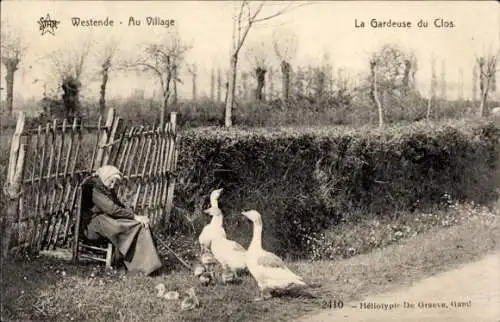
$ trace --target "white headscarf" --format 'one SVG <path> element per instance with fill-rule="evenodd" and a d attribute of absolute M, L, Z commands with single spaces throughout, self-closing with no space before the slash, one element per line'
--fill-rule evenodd
<path fill-rule="evenodd" d="M 96 172 L 97 176 L 99 177 L 105 186 L 109 188 L 109 185 L 112 179 L 116 178 L 117 179 L 122 179 L 122 174 L 119 170 L 119 169 L 114 166 L 110 165 L 106 165 L 99 168 Z"/>

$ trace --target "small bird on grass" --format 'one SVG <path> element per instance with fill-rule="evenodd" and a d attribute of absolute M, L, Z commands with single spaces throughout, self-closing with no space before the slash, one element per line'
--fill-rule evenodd
<path fill-rule="evenodd" d="M 181 303 L 181 310 L 185 311 L 186 310 L 191 310 L 197 307 L 199 307 L 200 303 L 193 286 L 186 291 L 187 297 L 185 297 Z"/>

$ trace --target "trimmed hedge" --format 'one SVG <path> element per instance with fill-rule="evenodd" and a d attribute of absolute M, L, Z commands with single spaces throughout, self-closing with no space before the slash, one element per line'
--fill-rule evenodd
<path fill-rule="evenodd" d="M 443 196 L 457 200 L 484 203 L 494 197 L 497 184 L 495 174 L 498 167 L 500 130 L 494 124 L 471 120 L 438 124 L 422 122 L 380 130 L 371 128 L 350 129 L 345 127 L 302 129 L 283 128 L 269 129 L 241 129 L 201 128 L 182 131 L 182 145 L 178 163 L 179 179 L 176 185 L 175 205 L 191 211 L 200 210 L 200 200 L 204 201 L 203 207 L 208 207 L 208 196 L 211 190 L 221 187 L 225 189 L 221 199 L 221 207 L 226 215 L 225 223 L 229 236 L 248 246 L 251 236 L 251 224 L 240 214 L 241 210 L 253 208 L 262 213 L 264 222 L 264 245 L 276 252 L 299 255 L 304 252 L 308 236 L 347 219 L 356 221 L 366 216 L 379 215 L 405 210 L 429 209 L 440 203 Z M 206 215 L 199 215 L 198 228 L 209 220 Z"/>

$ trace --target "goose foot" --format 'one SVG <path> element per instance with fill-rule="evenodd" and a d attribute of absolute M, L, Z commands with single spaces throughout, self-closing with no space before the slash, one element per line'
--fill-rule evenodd
<path fill-rule="evenodd" d="M 270 292 L 266 291 L 261 291 L 260 294 L 260 296 L 254 299 L 255 302 L 264 301 L 269 299 L 273 297 L 272 296 Z"/>

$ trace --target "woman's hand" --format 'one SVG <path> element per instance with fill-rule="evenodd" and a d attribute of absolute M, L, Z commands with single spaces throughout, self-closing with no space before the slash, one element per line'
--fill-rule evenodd
<path fill-rule="evenodd" d="M 145 227 L 147 227 L 149 224 L 149 218 L 146 216 L 141 216 L 138 215 L 134 216 L 134 219 L 138 221 Z"/>

